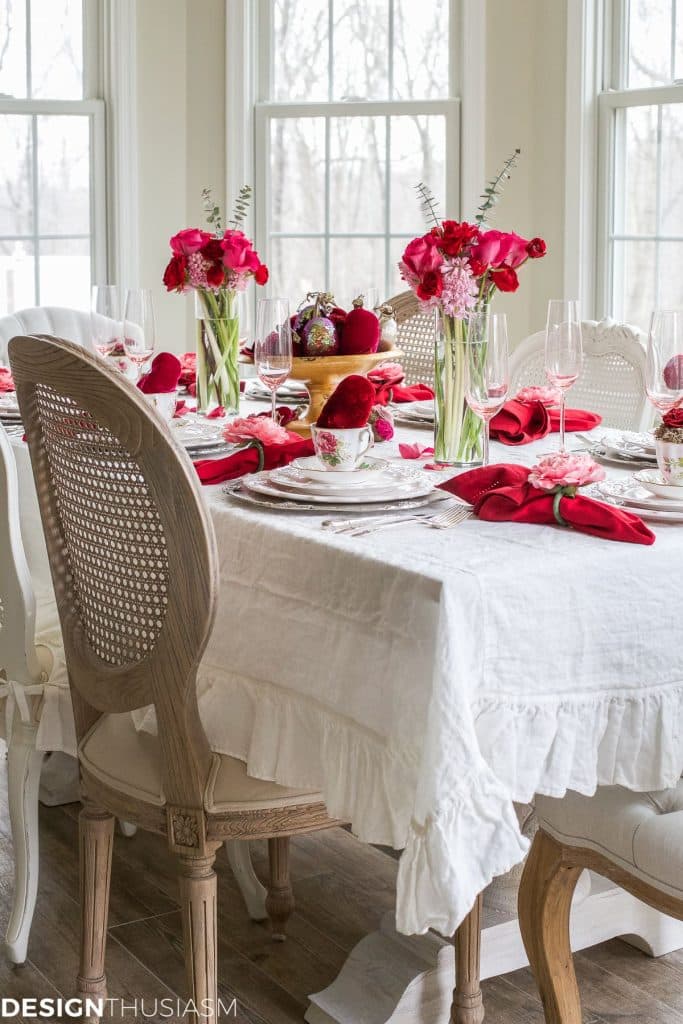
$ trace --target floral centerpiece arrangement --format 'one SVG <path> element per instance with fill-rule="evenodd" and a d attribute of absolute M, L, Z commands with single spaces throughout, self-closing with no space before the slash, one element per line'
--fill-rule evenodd
<path fill-rule="evenodd" d="M 198 324 L 196 379 L 197 410 L 204 413 L 214 400 L 229 413 L 237 413 L 239 406 L 239 320 L 236 307 L 238 293 L 243 292 L 252 278 L 259 285 L 265 285 L 268 279 L 268 269 L 241 228 L 246 216 L 251 192 L 249 185 L 240 190 L 229 228 L 223 230 L 220 208 L 214 204 L 210 189 L 204 189 L 203 196 L 208 223 L 213 227 L 213 233 L 194 227 L 182 230 L 170 240 L 172 255 L 163 275 L 163 280 L 167 290 L 181 293 L 194 290 L 197 302 Z"/>
<path fill-rule="evenodd" d="M 465 404 L 465 379 L 467 324 L 470 313 L 487 308 L 496 292 L 515 292 L 519 285 L 518 271 L 527 261 L 544 257 L 547 244 L 539 237 L 526 239 L 515 233 L 489 229 L 485 219 L 497 202 L 519 154 L 517 150 L 505 163 L 500 173 L 486 187 L 474 223 L 439 219 L 434 198 L 423 183 L 417 186 L 426 215 L 433 225 L 429 231 L 408 244 L 399 265 L 401 275 L 420 300 L 423 310 L 434 309 L 438 324 L 435 381 L 435 463 L 446 465 L 471 465 L 479 461 L 481 450 L 481 421 Z"/>

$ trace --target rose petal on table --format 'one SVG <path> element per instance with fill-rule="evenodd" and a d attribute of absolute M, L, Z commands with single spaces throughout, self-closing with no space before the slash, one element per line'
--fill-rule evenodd
<path fill-rule="evenodd" d="M 217 418 L 221 418 L 226 416 L 226 409 L 222 406 L 218 406 L 206 414 L 206 418 L 210 419 Z"/>
<path fill-rule="evenodd" d="M 418 459 L 425 455 L 429 455 L 434 453 L 434 448 L 422 445 L 418 443 L 400 443 L 398 447 L 401 457 L 405 459 Z"/>

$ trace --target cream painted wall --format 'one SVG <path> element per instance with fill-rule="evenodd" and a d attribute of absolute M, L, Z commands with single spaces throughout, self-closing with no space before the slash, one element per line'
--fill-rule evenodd
<path fill-rule="evenodd" d="M 141 283 L 154 289 L 161 346 L 181 351 L 195 344 L 191 300 L 166 293 L 160 280 L 168 254 L 167 241 L 178 228 L 202 224 L 201 188 L 210 183 L 224 205 L 225 157 L 225 1 L 217 0 L 145 0 L 137 5 L 138 53 Z M 547 299 L 563 295 L 565 50 L 566 4 L 575 0 L 481 0 L 486 3 L 487 50 L 486 71 L 486 174 L 492 177 L 505 157 L 518 145 L 523 155 L 494 218 L 494 224 L 530 235 L 541 234 L 548 242 L 549 256 L 524 268 L 519 292 L 496 298 L 496 308 L 509 313 L 512 344 L 543 326 Z"/>
<path fill-rule="evenodd" d="M 523 151 L 518 165 L 495 214 L 494 224 L 502 229 L 512 229 L 526 236 L 541 235 L 548 242 L 548 254 L 543 260 L 526 265 L 520 273 L 520 289 L 512 295 L 496 297 L 495 308 L 508 314 L 511 344 L 544 327 L 547 299 L 563 296 L 565 101 L 565 64 L 566 0 L 487 0 L 487 19 L 486 174 L 492 177 L 504 159 L 518 146 Z"/>
<path fill-rule="evenodd" d="M 194 318 L 191 298 L 166 293 L 161 278 L 169 255 L 168 239 L 183 227 L 202 225 L 201 192 L 204 185 L 212 185 L 220 202 L 224 202 L 225 162 L 225 0 L 146 0 L 137 4 L 138 143 L 140 224 L 140 285 L 153 289 L 160 348 L 182 351 L 194 348 Z"/>

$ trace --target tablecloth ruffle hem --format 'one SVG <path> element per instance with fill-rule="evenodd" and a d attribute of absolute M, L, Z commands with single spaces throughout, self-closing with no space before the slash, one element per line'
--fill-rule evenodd
<path fill-rule="evenodd" d="M 407 934 L 423 933 L 431 927 L 447 937 L 455 932 L 481 890 L 524 858 L 529 843 L 521 834 L 512 801 L 529 802 L 537 791 L 558 797 L 570 788 L 590 795 L 598 785 L 621 784 L 637 790 L 661 789 L 675 784 L 683 767 L 683 747 L 680 724 L 683 708 L 683 685 L 637 692 L 628 697 L 614 694 L 542 700 L 530 708 L 509 697 L 483 699 L 473 708 L 482 757 L 450 797 L 440 802 L 425 823 L 410 818 L 408 799 L 395 806 L 390 795 L 417 791 L 420 761 L 417 748 L 395 749 L 380 737 L 306 699 L 233 675 L 228 685 L 224 670 L 202 668 L 199 682 L 201 714 L 213 749 L 246 760 L 250 775 L 287 785 L 320 788 L 331 816 L 350 822 L 360 840 L 405 848 L 399 865 L 397 928 Z M 137 728 L 157 731 L 152 710 L 135 712 Z M 495 764 L 505 767 L 505 779 L 495 774 L 486 755 L 495 755 Z M 226 708 L 240 728 L 226 730 Z"/>

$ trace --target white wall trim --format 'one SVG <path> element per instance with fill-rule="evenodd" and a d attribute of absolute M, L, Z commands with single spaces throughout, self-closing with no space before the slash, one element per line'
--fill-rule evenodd
<path fill-rule="evenodd" d="M 241 186 L 250 183 L 255 189 L 253 108 L 257 98 L 255 74 L 255 49 L 254 42 L 257 37 L 257 4 L 251 0 L 226 0 L 226 216 Z"/>
<path fill-rule="evenodd" d="M 106 107 L 107 214 L 108 226 L 108 281 L 123 287 L 136 286 L 139 281 L 139 189 L 138 178 L 136 0 L 105 0 L 100 35 L 102 76 L 101 88 Z"/>
<path fill-rule="evenodd" d="M 601 89 L 603 40 L 600 12 L 603 5 L 596 0 L 572 0 L 567 6 L 566 131 L 564 290 L 566 298 L 579 298 L 583 318 L 598 318 L 603 315 L 596 286 L 598 269 L 597 248 L 598 129 L 598 95 Z"/>
<path fill-rule="evenodd" d="M 486 175 L 486 156 L 485 149 L 486 127 L 486 5 L 479 0 L 461 0 L 459 24 L 459 54 L 460 80 L 458 84 L 460 100 L 460 218 L 472 221 L 480 203 Z"/>

